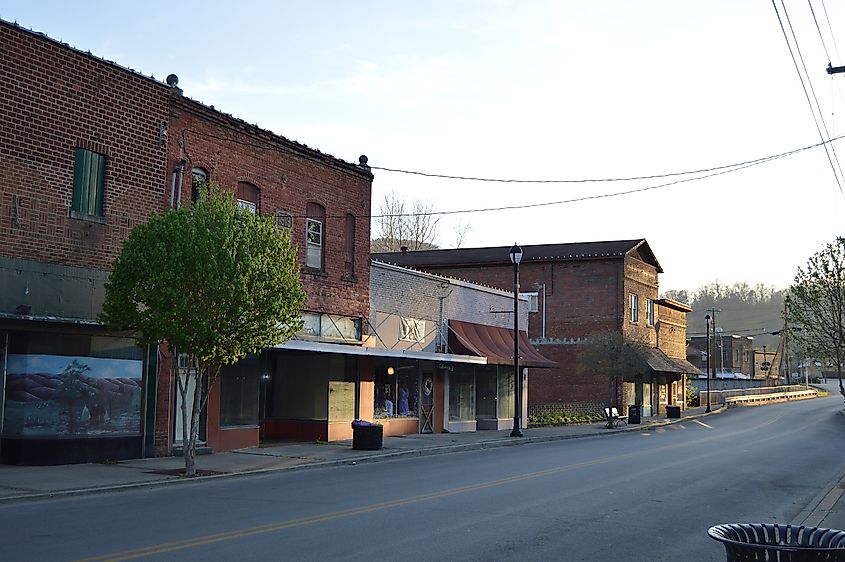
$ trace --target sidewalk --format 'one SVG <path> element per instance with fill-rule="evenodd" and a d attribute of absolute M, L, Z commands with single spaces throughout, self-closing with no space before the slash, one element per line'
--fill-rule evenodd
<path fill-rule="evenodd" d="M 805 509 L 800 512 L 792 522 L 793 525 L 802 525 L 810 527 L 822 527 L 840 530 L 845 530 L 845 475 L 839 475 L 815 497 Z M 845 409 L 839 412 L 845 417 Z"/>
<path fill-rule="evenodd" d="M 566 426 L 527 428 L 522 438 L 510 438 L 510 430 L 461 433 L 419 434 L 385 438 L 383 449 L 376 451 L 361 451 L 352 449 L 351 440 L 328 443 L 287 443 L 198 456 L 197 467 L 204 475 L 200 479 L 236 477 L 251 474 L 388 460 L 406 456 L 421 456 L 586 437 L 611 435 L 627 431 L 641 431 L 707 415 L 702 407 L 684 411 L 684 418 L 671 420 L 660 417 L 643 417 L 643 424 L 606 429 L 604 422 Z M 0 503 L 96 493 L 140 487 L 167 485 L 198 481 L 178 475 L 184 467 L 183 457 L 163 457 L 121 461 L 111 464 L 84 464 L 49 466 L 20 466 L 0 465 Z M 717 413 L 719 408 L 715 406 L 712 413 Z"/>

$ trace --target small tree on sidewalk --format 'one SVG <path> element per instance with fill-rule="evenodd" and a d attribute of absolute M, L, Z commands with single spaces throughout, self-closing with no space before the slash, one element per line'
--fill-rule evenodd
<path fill-rule="evenodd" d="M 213 183 L 202 187 L 204 195 L 191 206 L 154 215 L 148 223 L 137 226 L 126 241 L 108 282 L 101 320 L 114 329 L 135 331 L 139 343 L 153 345 L 164 341 L 171 353 L 186 353 L 190 359 L 186 377 L 176 377 L 182 400 L 183 444 L 186 476 L 196 475 L 195 457 L 201 415 L 223 365 L 233 364 L 247 355 L 285 341 L 302 328 L 301 309 L 305 296 L 299 281 L 299 267 L 295 250 L 285 234 L 278 232 L 270 218 L 239 209 L 231 194 L 223 192 Z M 187 397 L 191 377 L 195 386 L 191 397 Z M 190 406 L 191 418 L 186 418 Z"/>
<path fill-rule="evenodd" d="M 579 350 L 577 362 L 577 368 L 580 373 L 589 374 L 606 378 L 608 383 L 609 406 L 617 406 L 615 389 L 617 379 L 626 375 L 646 375 L 650 369 L 647 359 L 648 355 L 647 346 L 639 341 L 623 335 L 617 332 L 607 332 L 590 337 L 587 342 Z"/>
<path fill-rule="evenodd" d="M 800 268 L 786 298 L 786 319 L 790 327 L 789 336 L 793 337 L 804 357 L 830 358 L 835 362 L 839 384 L 840 393 L 845 397 L 842 375 L 845 361 L 845 238 L 837 237 L 835 241 L 829 244 L 809 258 L 806 268 Z"/>

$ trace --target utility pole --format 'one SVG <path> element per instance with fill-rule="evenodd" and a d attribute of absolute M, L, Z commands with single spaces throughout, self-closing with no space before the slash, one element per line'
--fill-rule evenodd
<path fill-rule="evenodd" d="M 791 384 L 791 372 L 789 355 L 788 340 L 788 321 L 786 311 L 786 306 L 784 303 L 783 319 L 784 321 L 783 334 L 784 356 L 786 368 L 785 383 L 787 385 Z"/>
<path fill-rule="evenodd" d="M 718 329 L 717 320 L 716 314 L 722 311 L 714 307 L 705 310 L 712 314 L 713 338 L 713 346 L 716 347 L 715 337 Z M 722 366 L 722 371 L 724 370 L 724 366 L 723 349 L 721 343 L 721 334 L 720 336 L 720 342 L 718 346 L 720 353 L 720 363 Z M 715 360 L 712 363 L 713 378 L 716 379 L 716 369 Z M 708 377 L 711 375 L 708 373 Z"/>
<path fill-rule="evenodd" d="M 826 72 L 831 75 L 841 73 L 845 73 L 845 66 L 843 66 L 833 67 L 829 62 Z"/>

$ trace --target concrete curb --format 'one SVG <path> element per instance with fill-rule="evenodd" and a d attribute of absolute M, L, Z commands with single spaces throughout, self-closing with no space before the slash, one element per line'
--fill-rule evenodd
<path fill-rule="evenodd" d="M 0 497 L 0 505 L 84 496 L 184 484 L 197 484 L 225 479 L 254 477 L 281 472 L 329 468 L 344 465 L 353 465 L 416 457 L 432 456 L 460 452 L 575 439 L 603 437 L 622 433 L 647 431 L 653 428 L 663 427 L 720 413 L 727 409 L 721 405 L 710 412 L 661 422 L 650 423 L 646 426 L 630 426 L 574 435 L 557 435 L 517 438 L 509 440 L 500 439 L 471 443 L 455 444 L 369 455 L 348 459 L 308 462 L 297 465 L 247 470 L 189 478 L 179 477 L 155 481 L 133 482 L 104 486 L 42 492 L 5 497 Z"/>
<path fill-rule="evenodd" d="M 795 525 L 818 526 L 824 521 L 833 506 L 845 492 L 845 471 L 830 481 L 796 516 L 790 524 Z M 845 410 L 839 410 L 840 415 L 845 416 Z"/>

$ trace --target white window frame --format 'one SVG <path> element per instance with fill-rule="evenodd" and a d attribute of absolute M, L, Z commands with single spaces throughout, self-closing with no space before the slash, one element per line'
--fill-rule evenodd
<path fill-rule="evenodd" d="M 652 299 L 648 299 L 647 304 L 647 322 L 649 326 L 654 326 L 656 321 L 655 312 L 655 301 Z"/>
<path fill-rule="evenodd" d="M 323 266 L 323 222 L 313 218 L 306 218 L 306 266 L 312 269 L 322 270 Z"/>
<path fill-rule="evenodd" d="M 634 293 L 629 293 L 629 319 L 631 323 L 638 323 L 638 305 L 639 301 L 638 294 Z"/>
<path fill-rule="evenodd" d="M 525 293 L 520 293 L 520 297 L 528 299 L 528 313 L 535 313 L 539 312 L 539 292 L 523 292 Z"/>
<path fill-rule="evenodd" d="M 238 208 L 246 211 L 252 214 L 257 214 L 257 206 L 255 203 L 241 199 L 237 199 L 236 202 Z"/>

